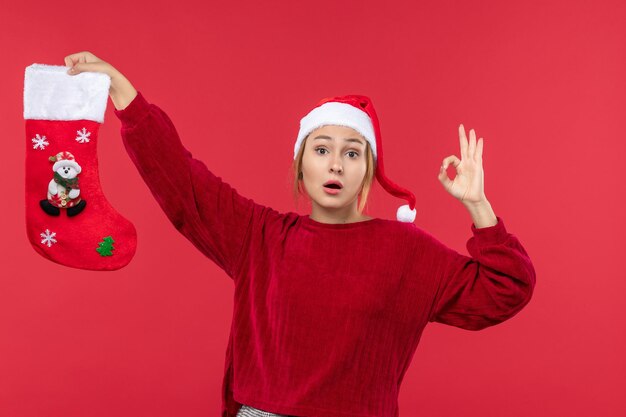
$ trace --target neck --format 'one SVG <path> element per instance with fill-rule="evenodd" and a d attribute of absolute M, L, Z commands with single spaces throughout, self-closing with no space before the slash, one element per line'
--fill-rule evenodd
<path fill-rule="evenodd" d="M 312 211 L 309 217 L 313 220 L 323 223 L 334 224 L 350 223 L 364 221 L 372 219 L 372 218 L 363 214 L 359 214 L 357 210 L 357 203 L 356 201 L 349 206 L 340 208 L 325 207 L 320 205 L 313 201 L 312 202 Z"/>

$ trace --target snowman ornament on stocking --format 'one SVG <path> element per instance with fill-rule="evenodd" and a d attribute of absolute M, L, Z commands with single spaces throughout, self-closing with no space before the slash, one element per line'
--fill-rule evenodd
<path fill-rule="evenodd" d="M 118 213 L 107 201 L 101 189 L 98 171 L 97 142 L 99 129 L 104 120 L 110 85 L 110 77 L 104 73 L 86 72 L 71 77 L 67 72 L 68 67 L 39 64 L 32 64 L 25 69 L 24 98 L 24 114 L 26 133 L 26 223 L 29 241 L 37 252 L 51 261 L 70 267 L 92 270 L 116 270 L 128 264 L 134 255 L 136 248 L 136 232 L 132 223 Z"/>
<path fill-rule="evenodd" d="M 67 208 L 67 216 L 74 216 L 80 213 L 86 205 L 86 201 L 80 198 L 80 191 L 78 181 L 78 175 L 81 171 L 81 168 L 75 160 L 73 155 L 69 152 L 60 152 L 55 156 L 49 157 L 50 161 L 54 163 L 52 170 L 54 174 L 54 178 L 49 181 L 48 188 L 47 199 L 41 200 L 40 204 L 43 210 L 48 214 L 58 216 L 61 208 Z"/>

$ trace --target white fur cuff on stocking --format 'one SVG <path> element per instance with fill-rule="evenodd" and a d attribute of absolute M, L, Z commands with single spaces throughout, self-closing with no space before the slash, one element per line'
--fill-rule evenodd
<path fill-rule="evenodd" d="M 103 123 L 108 98 L 111 79 L 108 75 L 100 72 L 84 72 L 73 76 L 66 73 L 69 67 L 40 64 L 33 64 L 25 68 L 24 101 L 24 119 L 53 120 L 90 120 Z"/>

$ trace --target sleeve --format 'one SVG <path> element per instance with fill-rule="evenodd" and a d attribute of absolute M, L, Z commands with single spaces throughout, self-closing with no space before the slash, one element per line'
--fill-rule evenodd
<path fill-rule="evenodd" d="M 155 198 L 166 215 L 178 231 L 186 237 L 190 242 L 234 279 L 236 274 L 247 236 L 250 230 L 253 217 L 260 214 L 265 208 L 252 200 L 241 196 L 235 189 L 208 170 L 204 163 L 194 158 L 190 152 L 183 146 L 172 122 L 165 112 L 155 105 L 150 103 L 139 93 L 125 109 L 113 110 L 122 123 L 121 132 L 123 143 L 130 157 Z"/>
<path fill-rule="evenodd" d="M 469 330 L 479 330 L 503 322 L 518 313 L 530 300 L 535 286 L 536 276 L 532 262 L 518 239 L 507 231 L 501 218 L 497 217 L 498 223 L 492 227 L 477 228 L 472 223 L 471 228 L 473 235 L 468 241 L 466 246 L 471 257 L 465 256 L 446 246 L 428 234 L 434 263 L 441 266 L 441 275 L 430 315 L 429 320 Z"/>

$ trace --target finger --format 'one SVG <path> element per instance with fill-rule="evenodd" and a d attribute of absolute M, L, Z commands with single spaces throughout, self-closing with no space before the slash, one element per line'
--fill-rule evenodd
<path fill-rule="evenodd" d="M 476 135 L 474 129 L 470 129 L 469 136 L 470 136 L 469 141 L 468 154 L 469 158 L 474 159 L 475 155 L 476 147 Z"/>
<path fill-rule="evenodd" d="M 478 162 L 482 161 L 483 148 L 484 144 L 483 138 L 480 138 L 477 143 L 476 151 L 475 156 L 475 160 Z"/>
<path fill-rule="evenodd" d="M 442 166 L 445 171 L 448 167 L 448 166 L 452 164 L 455 168 L 461 163 L 461 160 L 455 155 L 451 155 L 443 159 Z"/>
<path fill-rule="evenodd" d="M 440 168 L 439 175 L 438 173 L 438 178 L 447 190 L 448 189 L 452 182 L 448 176 L 447 172 L 445 169 L 443 165 Z"/>
<path fill-rule="evenodd" d="M 66 66 L 71 67 L 75 64 L 76 60 L 70 57 L 66 57 L 65 60 L 65 62 Z"/>
<path fill-rule="evenodd" d="M 79 74 L 79 73 L 92 71 L 93 72 L 104 72 L 103 68 L 101 63 L 97 62 L 98 63 L 76 63 L 73 67 L 68 70 L 68 74 L 73 75 Z"/>
<path fill-rule="evenodd" d="M 78 52 L 80 53 L 69 54 L 71 55 L 66 56 L 64 60 L 67 66 L 71 66 L 70 67 L 77 63 L 79 60 L 79 58 L 83 52 Z"/>
<path fill-rule="evenodd" d="M 467 157 L 467 153 L 468 145 L 463 124 L 459 124 L 459 135 L 460 149 L 462 159 Z"/>
<path fill-rule="evenodd" d="M 81 64 L 75 63 L 73 63 L 71 67 L 68 69 L 67 74 L 74 75 L 78 74 L 81 72 L 82 72 Z"/>

